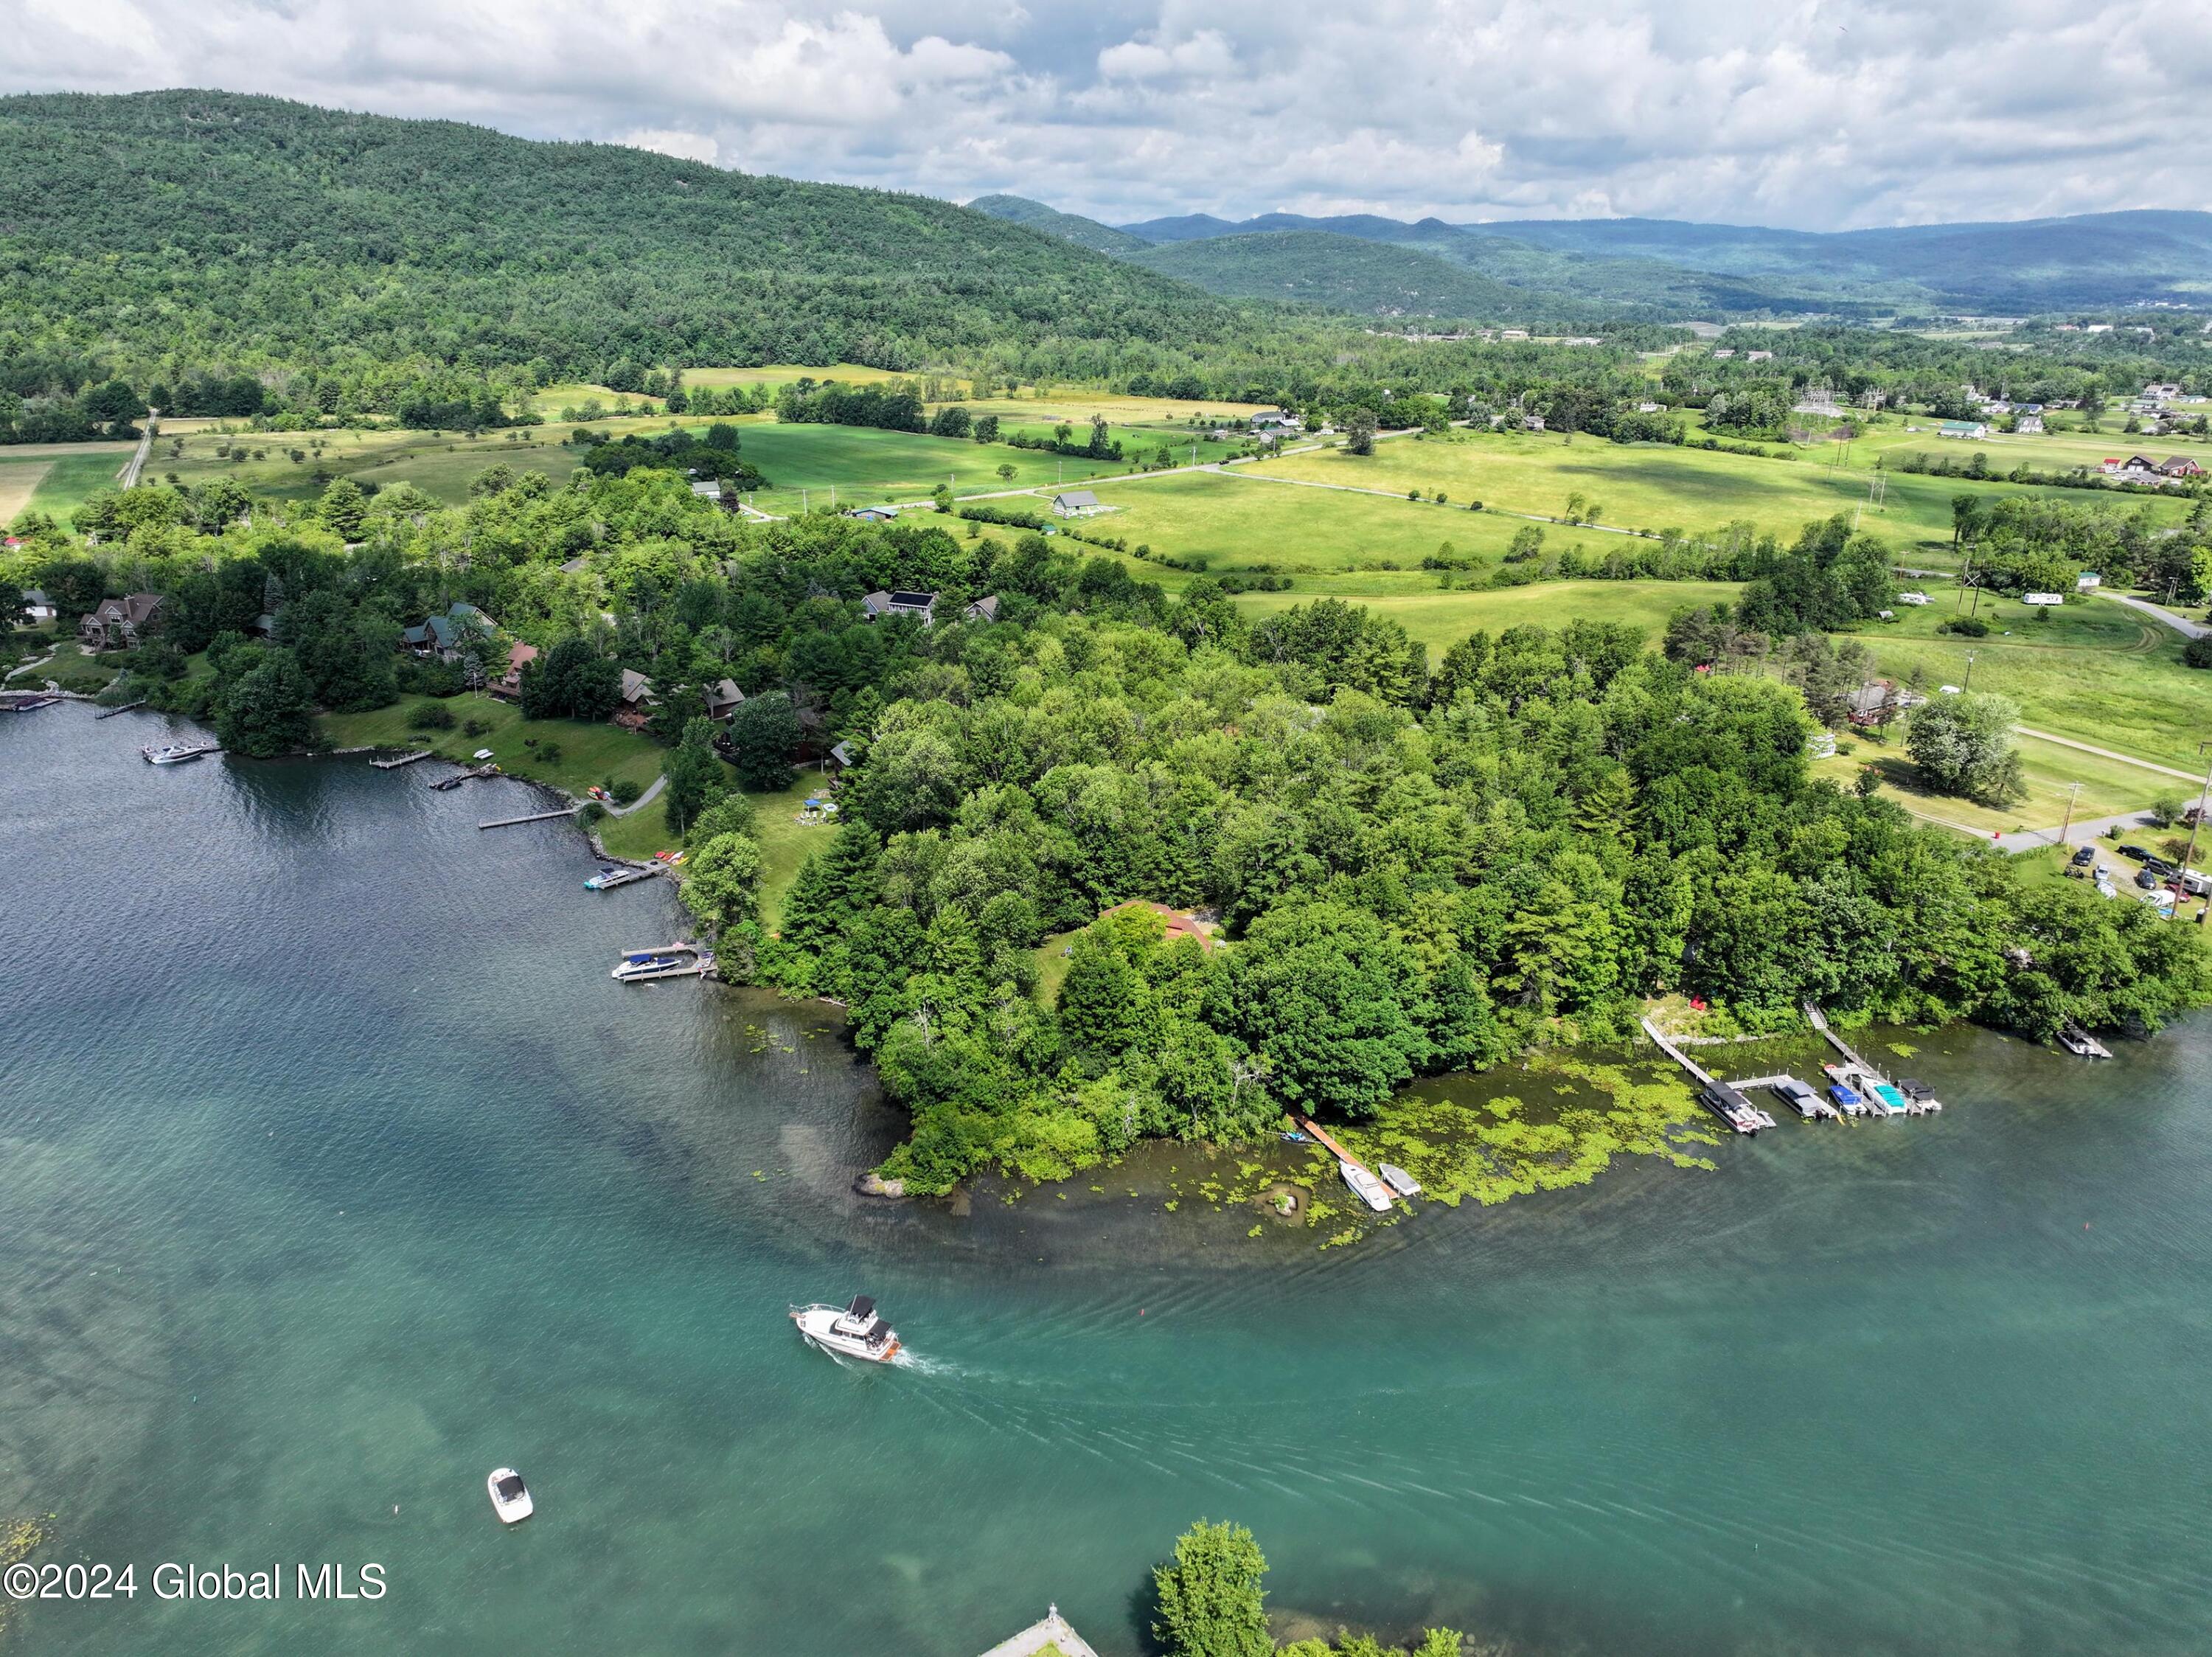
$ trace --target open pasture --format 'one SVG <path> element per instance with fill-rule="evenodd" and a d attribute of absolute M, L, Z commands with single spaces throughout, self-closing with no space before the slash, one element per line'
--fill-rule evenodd
<path fill-rule="evenodd" d="M 1838 466 L 1817 448 L 1787 460 L 1657 445 L 1620 445 L 1597 439 L 1538 434 L 1485 435 L 1389 439 L 1364 458 L 1335 448 L 1293 454 L 1263 464 L 1269 474 L 1402 492 L 1415 489 L 1514 512 L 1553 516 L 1563 514 L 1574 493 L 1596 507 L 1599 521 L 1619 527 L 1710 533 L 1741 519 L 1787 540 L 1809 521 L 1856 511 L 1862 527 L 1917 560 L 1948 561 L 1951 534 L 1951 500 L 1962 492 L 1992 500 L 2024 486 L 1887 472 L 1881 504 L 1869 500 L 1874 472 L 1863 463 Z M 2105 497 L 2065 490 L 2034 490 L 2075 504 Z M 2180 516 L 2179 503 L 2152 503 L 2160 515 Z"/>
<path fill-rule="evenodd" d="M 1241 609 L 1257 618 L 1325 597 L 1344 597 L 1401 624 L 1411 638 L 1429 647 L 1432 664 L 1445 648 L 1480 629 L 1495 634 L 1510 627 L 1532 624 L 1556 628 L 1574 618 L 1638 625 L 1655 643 L 1673 612 L 1684 606 L 1733 597 L 1735 584 L 1621 581 L 1552 582 L 1515 588 L 1354 597 L 1322 584 L 1310 591 L 1249 594 L 1237 600 Z"/>

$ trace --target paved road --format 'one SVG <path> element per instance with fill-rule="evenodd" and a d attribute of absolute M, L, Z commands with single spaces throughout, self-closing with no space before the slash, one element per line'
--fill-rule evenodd
<path fill-rule="evenodd" d="M 2118 593 L 2104 592 L 2100 595 L 2138 612 L 2158 621 L 2190 639 L 2203 637 L 2212 631 L 2205 625 L 2191 620 L 2151 601 Z"/>
<path fill-rule="evenodd" d="M 2108 830 L 2116 826 L 2124 831 L 2153 827 L 2149 813 L 2140 812 L 2095 819 L 2076 819 L 2066 831 L 2063 844 L 2078 846 L 2099 838 Z M 2061 844 L 2060 830 L 2057 825 L 2047 828 L 2027 830 L 1996 836 L 1992 843 L 2001 850 L 2008 854 L 2040 849 Z"/>

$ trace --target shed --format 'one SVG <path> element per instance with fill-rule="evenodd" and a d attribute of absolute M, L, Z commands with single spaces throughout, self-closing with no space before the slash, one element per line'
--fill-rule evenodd
<path fill-rule="evenodd" d="M 1101 509 L 1101 504 L 1094 491 L 1087 490 L 1062 490 L 1054 496 L 1051 504 L 1054 512 L 1063 517 L 1093 515 Z"/>

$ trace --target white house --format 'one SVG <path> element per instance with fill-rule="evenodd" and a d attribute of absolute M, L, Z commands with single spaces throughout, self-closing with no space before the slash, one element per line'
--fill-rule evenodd
<path fill-rule="evenodd" d="M 1101 510 L 1101 503 L 1093 491 L 1087 490 L 1062 490 L 1054 496 L 1051 503 L 1053 510 L 1062 518 L 1094 515 Z"/>
<path fill-rule="evenodd" d="M 925 628 L 933 624 L 936 594 L 933 592 L 896 591 L 876 591 L 865 595 L 862 600 L 865 620 L 872 623 L 890 616 L 909 616 L 920 620 Z"/>
<path fill-rule="evenodd" d="M 2042 435 L 2045 431 L 2045 425 L 2042 415 L 2036 413 L 2025 413 L 2019 416 L 2015 423 L 2015 431 L 2021 435 Z"/>
<path fill-rule="evenodd" d="M 2076 587 L 2078 591 L 2092 590 L 2101 587 L 2101 576 L 2097 573 L 2084 573 L 2077 576 Z"/>
<path fill-rule="evenodd" d="M 2048 607 L 2062 606 L 2065 600 L 2063 595 L 2059 594 L 2031 592 L 2023 594 L 2023 602 L 2030 606 Z"/>
<path fill-rule="evenodd" d="M 58 608 L 43 591 L 36 588 L 24 590 L 22 596 L 23 606 L 33 624 L 52 621 L 58 618 Z"/>
<path fill-rule="evenodd" d="M 1937 435 L 1942 437 L 1975 441 L 1986 437 L 1989 429 L 1984 423 L 1972 421 L 1945 420 L 1937 429 Z"/>

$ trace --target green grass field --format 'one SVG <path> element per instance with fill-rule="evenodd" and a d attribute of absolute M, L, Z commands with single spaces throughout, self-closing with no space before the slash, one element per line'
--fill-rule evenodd
<path fill-rule="evenodd" d="M 39 478 L 27 503 L 29 509 L 45 513 L 64 525 L 86 498 L 100 490 L 115 486 L 118 474 L 132 453 L 132 446 L 99 445 L 84 453 L 73 454 L 54 459 Z"/>
<path fill-rule="evenodd" d="M 338 748 L 374 746 L 394 749 L 427 748 L 444 758 L 462 762 L 479 748 L 492 748 L 501 768 L 514 776 L 552 784 L 580 796 L 587 787 L 611 778 L 633 782 L 642 790 L 659 775 L 664 751 L 648 739 L 608 723 L 524 720 L 517 706 L 472 691 L 443 700 L 459 724 L 481 719 L 490 729 L 476 736 L 459 729 L 425 731 L 410 727 L 408 716 L 423 698 L 407 697 L 392 706 L 366 713 L 325 716 L 321 722 L 325 739 Z M 528 739 L 558 745 L 559 758 L 548 762 L 524 746 Z"/>
<path fill-rule="evenodd" d="M 1533 624 L 1556 627 L 1573 618 L 1639 625 L 1655 640 L 1671 614 L 1682 606 L 1729 597 L 1737 590 L 1732 583 L 1577 581 L 1548 582 L 1514 588 L 1379 596 L 1345 595 L 1326 582 L 1316 583 L 1310 591 L 1247 594 L 1237 601 L 1246 613 L 1262 617 L 1320 597 L 1348 597 L 1404 627 L 1409 637 L 1429 647 L 1432 664 L 1443 649 L 1480 629 L 1496 633 L 1511 626 Z"/>
<path fill-rule="evenodd" d="M 1400 495 L 1413 488 L 1512 512 L 1556 516 L 1577 492 L 1595 505 L 1598 521 L 1620 527 L 1705 533 L 1742 519 L 1788 540 L 1810 521 L 1857 510 L 1863 528 L 1938 567 L 1950 561 L 1951 499 L 1962 492 L 1989 497 L 2021 491 L 2022 486 L 1887 472 L 1883 504 L 1869 503 L 1872 454 L 1862 445 L 1850 466 L 1838 467 L 1817 448 L 1787 461 L 1656 445 L 1620 445 L 1590 438 L 1528 433 L 1512 436 L 1462 434 L 1450 437 L 1401 437 L 1378 443 L 1374 455 L 1358 458 L 1337 448 L 1292 455 L 1265 464 L 1271 475 L 1376 489 Z M 2066 490 L 2034 490 L 2074 504 L 2100 497 Z M 2186 510 L 2181 503 L 2155 502 L 2154 514 L 2179 520 Z"/>
<path fill-rule="evenodd" d="M 1985 807 L 1966 800 L 1930 794 L 1918 784 L 1905 748 L 1905 726 L 1893 726 L 1885 744 L 1863 733 L 1842 737 L 1855 752 L 1812 762 L 1812 771 L 1850 788 L 1864 768 L 1871 767 L 1881 782 L 1879 792 L 1922 819 L 1983 836 L 2027 827 L 2057 826 L 2067 819 L 2071 784 L 2081 784 L 2071 804 L 2073 819 L 2078 821 L 2143 809 L 2160 795 L 2185 795 L 2187 785 L 2141 768 L 2026 737 L 2018 743 L 2027 798 L 2021 803 L 2002 808 Z"/>
<path fill-rule="evenodd" d="M 740 454 L 768 478 L 772 487 L 753 497 L 762 509 L 779 515 L 799 511 L 802 503 L 822 506 L 834 487 L 837 506 L 922 499 L 938 485 L 949 484 L 957 496 L 1040 486 L 1048 492 L 1060 481 L 1072 484 L 1126 470 L 1121 462 L 1085 460 L 964 440 L 843 426 L 748 421 L 742 427 Z M 1042 503 L 1012 503 L 1011 506 L 1042 511 Z M 1001 464 L 1014 469 L 1010 480 L 997 475 Z"/>

